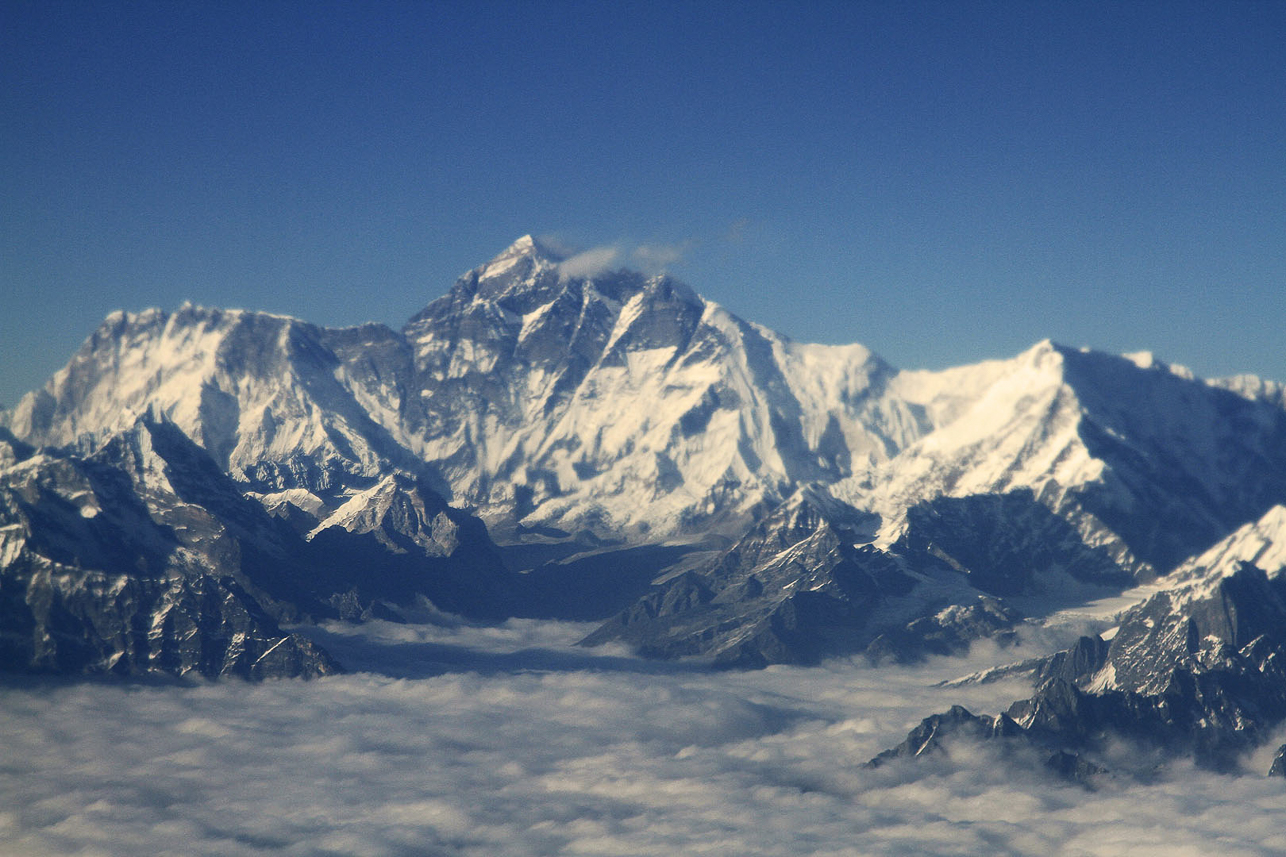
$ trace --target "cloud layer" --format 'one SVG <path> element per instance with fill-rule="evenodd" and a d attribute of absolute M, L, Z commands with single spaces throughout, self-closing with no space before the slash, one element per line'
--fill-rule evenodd
<path fill-rule="evenodd" d="M 1252 776 L 1227 778 L 1176 767 L 1152 787 L 1120 782 L 1094 794 L 1053 781 L 1032 770 L 990 763 L 991 748 L 963 748 L 956 759 L 863 771 L 859 763 L 900 739 L 922 716 L 954 702 L 992 712 L 1026 690 L 1016 684 L 945 690 L 931 685 L 984 663 L 939 662 L 917 670 L 873 670 L 842 661 L 819 668 L 714 674 L 636 660 L 618 651 L 585 652 L 568 645 L 586 629 L 573 625 L 510 622 L 498 629 L 373 624 L 360 629 L 336 625 L 321 633 L 343 660 L 372 671 L 317 681 L 181 685 L 12 682 L 0 689 L 0 841 L 22 854 L 103 853 L 474 855 L 707 853 L 720 855 L 1045 853 L 1052 854 L 1264 854 L 1286 850 L 1286 837 L 1275 820 L 1283 783 Z"/>

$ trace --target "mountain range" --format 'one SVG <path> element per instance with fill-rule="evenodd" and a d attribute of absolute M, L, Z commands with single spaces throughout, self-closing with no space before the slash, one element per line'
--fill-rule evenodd
<path fill-rule="evenodd" d="M 110 314 L 62 370 L 0 417 L 0 666 L 9 671 L 318 676 L 343 668 L 325 650 L 281 626 L 329 618 L 398 617 L 426 605 L 481 621 L 517 616 L 600 620 L 586 645 L 620 641 L 653 658 L 692 657 L 724 668 L 817 662 L 826 656 L 864 654 L 875 662 L 957 652 L 982 636 L 1003 639 L 1065 607 L 1148 583 L 1155 594 L 1123 616 L 1113 638 L 1088 638 L 1035 669 L 1037 695 L 981 731 L 1037 736 L 1060 753 L 1091 753 L 1094 729 L 1126 730 L 1181 688 L 1224 679 L 1222 703 L 1256 737 L 1282 717 L 1277 630 L 1286 620 L 1277 574 L 1286 562 L 1286 389 L 1255 377 L 1207 380 L 1143 353 L 1119 357 L 1042 341 L 1016 357 L 938 371 L 899 371 L 861 345 L 805 345 L 738 317 L 672 278 L 621 270 L 588 276 L 528 235 L 462 278 L 397 331 L 380 324 L 326 329 L 280 315 L 197 307 Z M 1223 760 L 1246 740 L 1188 733 L 1172 742 Z M 1072 741 L 1042 711 L 1097 707 Z"/>

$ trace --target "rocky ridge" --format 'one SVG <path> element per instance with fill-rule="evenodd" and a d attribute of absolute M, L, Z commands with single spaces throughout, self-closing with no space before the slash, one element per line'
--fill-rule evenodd
<path fill-rule="evenodd" d="M 557 253 L 526 236 L 429 304 L 399 331 L 377 324 L 329 330 L 277 315 L 196 307 L 113 314 L 49 383 L 0 417 L 31 462 L 99 462 L 143 421 L 205 456 L 183 488 L 164 485 L 141 500 L 151 520 L 164 522 L 173 508 L 200 508 L 262 561 L 242 581 L 269 615 L 358 615 L 420 598 L 471 616 L 537 615 L 608 619 L 589 641 L 622 640 L 657 657 L 699 656 L 723 664 L 809 663 L 836 653 L 902 658 L 959 648 L 980 635 L 1005 634 L 1037 600 L 1066 603 L 1168 574 L 1286 499 L 1286 415 L 1279 385 L 1248 378 L 1209 383 L 1146 355 L 1110 356 L 1043 342 L 1014 358 L 935 372 L 896 370 L 862 346 L 802 345 L 739 318 L 673 279 L 622 270 L 582 276 Z"/>
<path fill-rule="evenodd" d="M 169 422 L 144 417 L 128 430 L 111 437 L 89 456 L 49 449 L 37 450 L 7 434 L 0 441 L 0 662 L 7 671 L 83 674 L 101 673 L 263 677 L 327 675 L 340 669 L 330 655 L 302 636 L 283 631 L 280 623 L 358 617 L 424 597 L 449 610 L 479 616 L 508 614 L 512 587 L 479 521 L 452 509 L 403 478 L 394 500 L 414 499 L 386 529 L 392 510 L 360 520 L 327 522 L 309 541 L 253 500 L 199 447 Z M 386 543 L 417 527 L 431 538 Z"/>
<path fill-rule="evenodd" d="M 1277 506 L 1258 521 L 1248 524 L 1190 563 L 1172 584 L 1127 610 L 1117 626 L 1102 636 L 1082 638 L 1076 645 L 1034 666 L 1036 693 L 997 716 L 975 715 L 959 707 L 925 720 L 903 743 L 871 761 L 878 765 L 947 748 L 953 741 L 1003 740 L 1044 749 L 1048 764 L 1062 775 L 1088 782 L 1110 770 L 1113 742 L 1127 741 L 1140 748 L 1139 757 L 1186 755 L 1215 770 L 1235 770 L 1246 752 L 1262 743 L 1286 717 L 1286 582 L 1281 544 L 1286 544 L 1283 509 Z M 1262 566 L 1243 558 L 1246 554 L 1259 559 Z M 1277 756 L 1286 757 L 1286 745 Z"/>

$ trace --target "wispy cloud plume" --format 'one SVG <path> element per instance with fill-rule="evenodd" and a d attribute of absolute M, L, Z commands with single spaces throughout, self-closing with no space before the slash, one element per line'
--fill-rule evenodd
<path fill-rule="evenodd" d="M 636 243 L 621 241 L 600 245 L 584 250 L 578 250 L 556 236 L 540 238 L 544 245 L 566 257 L 558 266 L 559 273 L 564 279 L 597 277 L 619 266 L 633 267 L 647 274 L 658 274 L 667 272 L 687 256 L 694 244 L 691 240 L 670 243 L 658 242 Z"/>
<path fill-rule="evenodd" d="M 536 236 L 536 240 L 561 258 L 567 258 L 577 253 L 579 248 L 574 244 L 566 240 L 564 236 L 558 233 L 546 233 Z"/>
<path fill-rule="evenodd" d="M 604 245 L 577 253 L 558 264 L 559 275 L 565 279 L 595 277 L 611 269 L 622 255 L 619 247 L 612 245 Z"/>
<path fill-rule="evenodd" d="M 631 255 L 640 268 L 649 273 L 662 273 L 683 260 L 692 247 L 692 241 L 687 241 L 667 244 L 661 243 L 653 243 L 641 244 L 634 248 Z"/>

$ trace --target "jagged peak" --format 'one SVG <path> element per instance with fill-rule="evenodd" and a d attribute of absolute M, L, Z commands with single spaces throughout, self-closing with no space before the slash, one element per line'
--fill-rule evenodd
<path fill-rule="evenodd" d="M 864 542 L 872 540 L 881 520 L 879 515 L 868 511 L 862 511 L 836 498 L 822 484 L 810 483 L 798 488 L 770 513 L 761 526 L 769 529 L 782 526 L 811 530 L 825 528 L 843 532 L 847 536 Z"/>
<path fill-rule="evenodd" d="M 1250 563 L 1258 566 L 1273 576 L 1279 575 L 1286 566 L 1286 506 L 1277 503 L 1257 519 L 1246 523 L 1201 554 L 1188 560 L 1176 570 L 1171 577 L 1176 584 L 1205 581 L 1209 583 L 1231 575 L 1244 563 Z"/>
<path fill-rule="evenodd" d="M 1021 354 L 1018 359 L 1033 364 L 1050 359 L 1060 360 L 1075 359 L 1101 361 L 1123 367 L 1128 364 L 1139 370 L 1165 372 L 1187 380 L 1192 380 L 1195 376 L 1190 370 L 1183 366 L 1166 362 L 1157 357 L 1154 352 L 1145 350 L 1119 354 L 1098 350 L 1089 346 L 1071 347 L 1046 338 L 1036 343 Z"/>
<path fill-rule="evenodd" d="M 673 301 L 685 303 L 697 307 L 704 307 L 706 302 L 698 293 L 685 283 L 666 274 L 660 274 L 647 279 L 644 288 L 645 292 L 667 301 Z"/>
<path fill-rule="evenodd" d="M 1268 401 L 1286 407 L 1286 384 L 1251 374 L 1240 374 L 1228 377 L 1209 379 L 1204 382 L 1210 386 L 1232 392 L 1246 399 Z"/>
<path fill-rule="evenodd" d="M 557 252 L 530 234 L 524 234 L 514 241 L 500 256 L 522 254 L 539 256 L 553 260 L 558 261 L 564 258 L 563 254 Z"/>
<path fill-rule="evenodd" d="M 1061 362 L 1065 354 L 1073 349 L 1055 342 L 1051 339 L 1046 338 L 1039 341 L 1020 354 L 1017 358 L 1020 362 L 1035 366 L 1054 365 Z"/>
<path fill-rule="evenodd" d="M 1157 366 L 1159 362 L 1153 351 L 1143 350 L 1144 351 L 1130 352 L 1121 355 L 1122 357 L 1131 362 L 1140 369 L 1151 369 Z"/>
<path fill-rule="evenodd" d="M 1121 357 L 1133 364 L 1139 369 L 1166 372 L 1185 380 L 1193 380 L 1197 377 L 1192 370 L 1182 365 L 1169 363 L 1159 359 L 1153 351 L 1144 350 L 1122 354 Z"/>
<path fill-rule="evenodd" d="M 544 268 L 551 268 L 563 261 L 565 257 L 539 241 L 530 234 L 526 234 L 517 239 L 503 251 L 477 270 L 479 279 L 492 279 L 509 273 L 526 260 L 531 266 L 534 272 Z"/>

